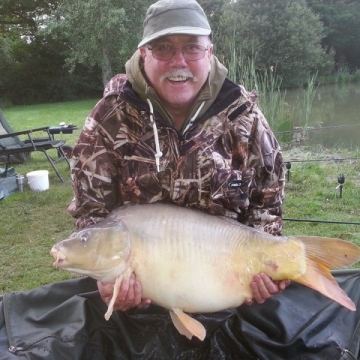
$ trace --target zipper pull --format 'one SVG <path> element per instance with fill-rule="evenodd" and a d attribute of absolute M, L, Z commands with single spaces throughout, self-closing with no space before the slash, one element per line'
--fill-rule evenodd
<path fill-rule="evenodd" d="M 25 348 L 21 347 L 10 346 L 9 349 L 10 352 L 15 354 L 16 352 L 24 350 L 24 349 Z"/>

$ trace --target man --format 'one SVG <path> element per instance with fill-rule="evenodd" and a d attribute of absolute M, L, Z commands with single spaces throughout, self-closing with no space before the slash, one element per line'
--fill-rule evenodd
<path fill-rule="evenodd" d="M 76 226 L 81 228 L 101 219 L 115 208 L 129 202 L 148 203 L 159 201 L 169 201 L 184 206 L 196 207 L 212 213 L 231 217 L 250 226 L 254 226 L 275 235 L 281 234 L 281 209 L 284 185 L 283 161 L 280 148 L 263 115 L 256 104 L 256 95 L 233 83 L 226 77 L 227 71 L 214 55 L 210 26 L 203 10 L 195 0 L 168 1 L 161 0 L 149 7 L 144 24 L 144 34 L 138 50 L 126 64 L 126 75 L 116 75 L 106 86 L 104 96 L 91 112 L 73 152 L 72 175 L 75 198 L 68 210 L 77 219 Z M 130 280 L 123 281 L 115 309 L 124 310 L 149 303 L 148 299 L 141 300 L 141 285 L 133 275 Z M 264 274 L 258 274 L 251 285 L 255 301 L 261 303 L 287 286 L 287 281 L 275 283 Z M 99 284 L 99 290 L 105 302 L 110 302 L 114 284 Z M 253 299 L 248 299 L 246 303 L 251 304 Z"/>
<path fill-rule="evenodd" d="M 100 220 L 116 207 L 128 202 L 147 203 L 166 201 L 227 216 L 276 235 L 281 233 L 281 210 L 284 182 L 281 151 L 266 121 L 256 104 L 256 96 L 226 78 L 226 70 L 212 54 L 211 31 L 203 11 L 194 0 L 161 0 L 150 7 L 145 21 L 144 34 L 138 50 L 126 65 L 126 75 L 115 76 L 106 87 L 104 97 L 95 107 L 88 118 L 74 151 L 72 174 L 75 197 L 69 208 L 79 229 Z M 266 306 L 255 304 L 225 311 L 218 314 L 191 314 L 204 324 L 208 334 L 203 341 L 187 339 L 179 334 L 171 322 L 167 311 L 152 304 L 146 308 L 114 312 L 108 322 L 104 318 L 106 303 L 112 295 L 112 284 L 102 284 L 85 277 L 42 286 L 27 292 L 13 292 L 5 295 L 0 303 L 0 360 L 27 359 L 74 360 L 161 359 L 246 359 L 346 359 L 359 352 L 358 344 L 360 315 L 323 299 L 309 289 L 291 284 L 292 290 L 267 300 Z M 141 298 L 141 285 L 133 275 L 130 281 L 123 282 L 116 306 L 119 311 L 148 304 L 149 300 Z M 287 281 L 276 284 L 263 274 L 258 274 L 251 285 L 255 302 L 261 303 L 288 285 Z M 360 306 L 360 276 L 355 272 L 338 275 L 337 279 Z"/>

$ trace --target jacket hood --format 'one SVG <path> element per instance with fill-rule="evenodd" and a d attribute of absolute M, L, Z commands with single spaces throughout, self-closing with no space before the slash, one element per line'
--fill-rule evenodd
<path fill-rule="evenodd" d="M 133 89 L 144 103 L 150 100 L 154 108 L 169 124 L 173 124 L 171 115 L 166 110 L 161 103 L 161 102 L 153 87 L 149 85 L 144 75 L 142 59 L 141 60 L 140 50 L 137 50 L 125 65 L 127 77 L 131 84 Z M 228 71 L 213 54 L 211 60 L 211 69 L 207 80 L 200 92 L 200 93 L 184 124 L 183 129 L 186 129 L 190 119 L 196 114 L 196 118 L 198 118 L 206 112 L 215 100 L 226 78 Z"/>

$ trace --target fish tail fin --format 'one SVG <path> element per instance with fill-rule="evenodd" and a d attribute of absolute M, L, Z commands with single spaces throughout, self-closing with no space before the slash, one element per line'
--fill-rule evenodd
<path fill-rule="evenodd" d="M 333 269 L 348 266 L 360 260 L 360 248 L 355 244 L 339 239 L 305 236 L 302 237 L 296 237 L 305 244 L 306 250 L 306 272 L 300 277 L 294 280 L 319 292 L 342 305 L 350 310 L 355 311 L 356 309 L 355 305 L 345 292 L 341 289 L 329 270 Z"/>
<path fill-rule="evenodd" d="M 174 309 L 172 312 L 170 309 L 170 315 L 174 325 L 181 335 L 185 335 L 189 340 L 194 336 L 198 338 L 203 341 L 206 335 L 206 331 L 204 326 L 198 321 L 190 316 L 186 314 L 180 309 Z"/>

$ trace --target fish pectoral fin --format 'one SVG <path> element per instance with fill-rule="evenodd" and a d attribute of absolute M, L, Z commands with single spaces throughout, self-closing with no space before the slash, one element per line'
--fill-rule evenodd
<path fill-rule="evenodd" d="M 115 281 L 114 288 L 112 297 L 109 303 L 107 311 L 104 316 L 106 320 L 109 320 L 113 312 L 113 308 L 115 303 L 115 301 L 119 293 L 121 283 L 124 277 L 123 275 L 122 275 L 115 279 Z"/>
<path fill-rule="evenodd" d="M 185 313 L 179 309 L 174 309 L 172 312 L 170 309 L 170 316 L 172 320 L 174 325 L 179 332 L 181 334 L 185 336 L 191 340 L 192 336 L 198 337 L 202 342 L 206 335 L 206 330 L 204 326 L 198 321 Z"/>

